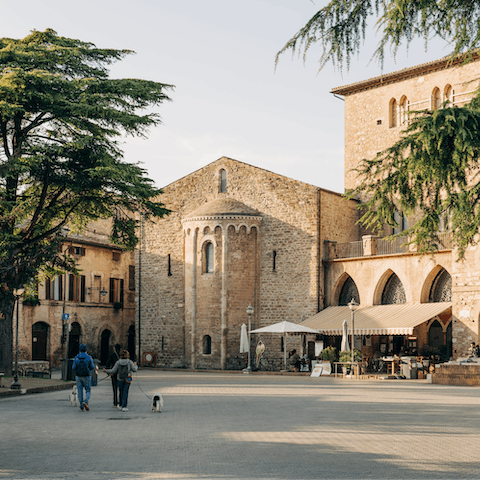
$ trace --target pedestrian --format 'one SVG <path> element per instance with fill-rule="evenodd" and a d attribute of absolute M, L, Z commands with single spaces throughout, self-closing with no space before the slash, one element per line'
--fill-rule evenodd
<path fill-rule="evenodd" d="M 117 343 L 114 347 L 112 351 L 109 355 L 106 364 L 106 368 L 111 369 L 113 368 L 115 364 L 120 358 L 121 345 Z M 113 394 L 113 406 L 116 407 L 121 403 L 121 397 L 119 396 L 119 392 L 117 374 L 110 375 L 112 384 Z"/>
<path fill-rule="evenodd" d="M 91 373 L 95 368 L 92 357 L 87 352 L 87 347 L 84 343 L 79 346 L 79 353 L 75 357 L 73 362 L 72 369 L 75 373 L 75 377 L 77 385 L 78 397 L 81 411 L 89 411 L 89 403 L 91 387 Z M 84 388 L 85 390 L 85 400 L 84 397 Z"/>
<path fill-rule="evenodd" d="M 110 375 L 113 374 L 117 374 L 117 378 L 120 395 L 120 405 L 117 407 L 124 412 L 127 412 L 128 396 L 129 387 L 131 382 L 131 373 L 138 370 L 137 364 L 130 360 L 130 353 L 126 350 L 122 350 L 120 353 L 120 359 L 117 361 L 112 369 L 104 369 L 104 371 Z"/>

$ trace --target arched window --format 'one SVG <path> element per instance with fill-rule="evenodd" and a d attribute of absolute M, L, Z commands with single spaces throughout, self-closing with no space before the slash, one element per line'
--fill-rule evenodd
<path fill-rule="evenodd" d="M 399 213 L 396 209 L 394 215 L 394 219 L 397 223 L 397 227 L 393 229 L 393 234 L 398 234 L 402 232 L 407 229 L 408 229 L 408 221 L 404 214 Z"/>
<path fill-rule="evenodd" d="M 211 338 L 209 335 L 205 335 L 203 338 L 203 354 L 208 355 L 212 354 L 211 353 Z"/>
<path fill-rule="evenodd" d="M 340 306 L 346 306 L 353 298 L 357 304 L 360 304 L 360 299 L 359 295 L 358 290 L 355 283 L 350 275 L 344 283 L 340 292 L 338 304 Z"/>
<path fill-rule="evenodd" d="M 226 172 L 223 168 L 220 172 L 220 192 L 226 192 L 227 190 L 227 177 Z"/>
<path fill-rule="evenodd" d="M 429 297 L 429 302 L 448 302 L 452 300 L 452 280 L 450 274 L 446 270 L 442 268 L 437 275 L 434 280 L 431 287 Z"/>
<path fill-rule="evenodd" d="M 408 101 L 406 96 L 403 96 L 400 101 L 399 109 L 400 125 L 406 125 L 408 120 Z"/>
<path fill-rule="evenodd" d="M 396 127 L 398 123 L 397 119 L 398 115 L 397 107 L 397 103 L 395 99 L 391 99 L 390 104 L 389 119 L 390 117 L 390 128 Z"/>
<path fill-rule="evenodd" d="M 446 105 L 446 107 L 453 107 L 453 97 L 454 93 L 452 88 L 451 85 L 447 85 L 445 88 L 444 94 Z"/>
<path fill-rule="evenodd" d="M 436 86 L 432 93 L 431 102 L 431 110 L 435 110 L 440 108 L 442 104 L 441 93 L 439 88 L 437 87 Z"/>
<path fill-rule="evenodd" d="M 205 246 L 205 273 L 212 273 L 214 270 L 214 248 L 212 243 L 208 242 Z"/>
<path fill-rule="evenodd" d="M 406 303 L 406 297 L 403 285 L 400 280 L 396 274 L 392 274 L 386 284 L 382 294 L 382 305 L 399 304 Z"/>

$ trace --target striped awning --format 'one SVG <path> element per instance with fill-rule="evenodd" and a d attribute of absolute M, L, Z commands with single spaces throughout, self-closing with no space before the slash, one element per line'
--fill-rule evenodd
<path fill-rule="evenodd" d="M 355 310 L 354 319 L 355 334 L 360 335 L 412 335 L 415 327 L 443 313 L 451 312 L 452 302 L 439 302 L 437 303 L 411 303 L 388 305 L 378 305 L 359 307 Z M 299 324 L 318 330 L 326 335 L 343 335 L 342 323 L 346 319 L 351 329 L 351 312 L 348 306 L 337 306 L 327 308 Z"/>

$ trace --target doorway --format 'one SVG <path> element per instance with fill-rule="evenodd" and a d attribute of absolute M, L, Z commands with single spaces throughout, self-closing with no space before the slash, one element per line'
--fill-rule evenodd
<path fill-rule="evenodd" d="M 129 328 L 128 333 L 128 349 L 130 356 L 130 357 L 134 362 L 136 358 L 135 351 L 135 325 L 131 325 Z"/>
<path fill-rule="evenodd" d="M 71 330 L 69 336 L 68 354 L 68 358 L 74 358 L 79 352 L 79 347 L 81 339 L 82 332 L 80 324 L 78 322 L 74 322 L 71 326 Z"/>
<path fill-rule="evenodd" d="M 110 350 L 110 345 L 111 331 L 107 329 L 106 329 L 102 332 L 101 336 L 100 355 L 100 361 L 101 365 L 106 365 L 108 358 L 108 357 Z"/>
<path fill-rule="evenodd" d="M 48 360 L 48 345 L 49 329 L 49 325 L 43 322 L 36 322 L 32 327 L 32 361 L 44 361 Z"/>

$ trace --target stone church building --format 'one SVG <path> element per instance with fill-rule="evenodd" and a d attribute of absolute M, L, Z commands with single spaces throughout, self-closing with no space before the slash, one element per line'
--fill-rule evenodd
<path fill-rule="evenodd" d="M 251 329 L 258 328 L 286 320 L 298 323 L 324 308 L 324 238 L 344 243 L 358 239 L 356 202 L 344 200 L 341 195 L 234 160 L 223 157 L 218 160 L 165 187 L 162 201 L 173 212 L 165 218 L 143 226 L 141 245 L 137 258 L 139 305 L 137 324 L 144 359 L 159 365 L 211 369 L 239 369 L 245 367 L 245 356 L 239 354 L 241 325 L 248 324 L 247 307 L 252 305 Z M 283 356 L 283 341 L 277 334 L 268 342 L 265 354 L 281 363 Z"/>
<path fill-rule="evenodd" d="M 353 297 L 359 305 L 356 315 L 355 344 L 365 358 L 415 351 L 424 345 L 438 347 L 444 358 L 465 355 L 471 341 L 478 342 L 480 311 L 480 247 L 469 247 L 464 261 L 459 261 L 451 242 L 446 221 L 438 252 L 431 255 L 421 255 L 401 237 L 392 242 L 364 231 L 357 224 L 359 202 L 346 200 L 339 194 L 224 157 L 210 164 L 165 187 L 162 200 L 172 212 L 168 217 L 142 226 L 141 244 L 136 256 L 137 306 L 136 330 L 144 364 L 161 366 L 218 369 L 239 369 L 245 367 L 245 357 L 239 353 L 241 324 L 248 324 L 247 306 L 253 306 L 252 329 L 287 320 L 317 329 L 320 334 L 292 339 L 300 353 L 313 357 L 315 341 L 339 347 L 342 321 L 351 319 L 347 304 Z M 407 124 L 410 111 L 430 110 L 449 105 L 463 105 L 470 100 L 480 77 L 480 62 L 461 65 L 442 59 L 335 89 L 331 92 L 345 99 L 345 188 L 356 185 L 354 169 L 361 159 L 372 157 L 395 142 Z M 278 368 L 281 364 L 284 346 L 282 336 L 272 334 L 266 342 L 266 354 Z M 385 228 L 384 236 L 401 232 L 413 220 L 397 214 L 399 225 L 395 232 Z M 259 337 L 253 336 L 252 351 Z"/>

